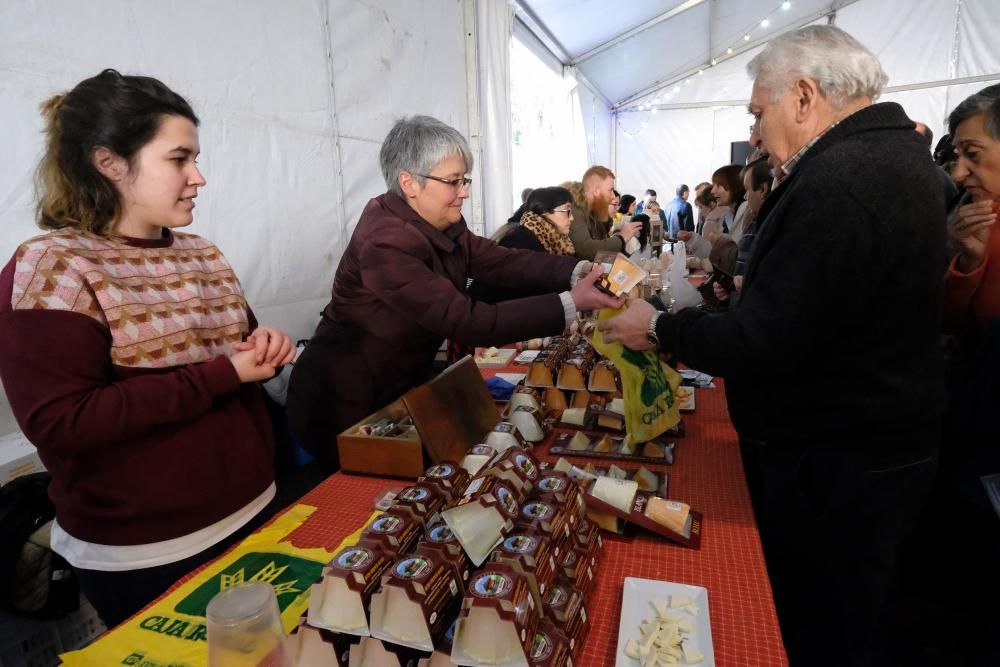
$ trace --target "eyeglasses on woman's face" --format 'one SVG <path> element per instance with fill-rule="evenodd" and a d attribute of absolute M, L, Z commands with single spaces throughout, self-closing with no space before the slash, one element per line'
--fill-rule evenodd
<path fill-rule="evenodd" d="M 463 177 L 452 179 L 426 174 L 414 174 L 417 176 L 449 185 L 454 188 L 456 192 L 469 187 L 472 182 L 472 179 L 468 177 Z"/>
<path fill-rule="evenodd" d="M 560 208 L 554 209 L 553 208 L 552 213 L 560 213 L 564 214 L 569 215 L 573 212 L 571 207 L 566 207 L 564 208 Z"/>

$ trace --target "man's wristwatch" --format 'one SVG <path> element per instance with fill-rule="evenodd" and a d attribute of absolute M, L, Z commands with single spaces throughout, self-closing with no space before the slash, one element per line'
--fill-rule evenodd
<path fill-rule="evenodd" d="M 647 327 L 646 336 L 647 341 L 652 345 L 658 348 L 660 344 L 656 331 L 656 327 L 659 317 L 664 313 L 660 312 L 656 312 L 652 316 Z"/>

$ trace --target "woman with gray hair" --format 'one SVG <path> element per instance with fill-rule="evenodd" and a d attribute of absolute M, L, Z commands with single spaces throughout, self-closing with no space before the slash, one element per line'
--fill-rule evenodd
<path fill-rule="evenodd" d="M 380 148 L 380 164 L 389 191 L 368 202 L 337 268 L 330 299 L 313 339 L 296 363 L 290 379 L 287 409 L 293 431 L 331 467 L 336 467 L 335 436 L 430 377 L 435 356 L 444 338 L 469 347 L 499 345 L 562 333 L 581 311 L 623 304 L 594 287 L 601 271 L 571 257 L 502 248 L 468 230 L 461 210 L 468 196 L 473 157 L 466 140 L 453 128 L 429 116 L 414 116 L 397 121 Z M 515 289 L 529 289 L 537 295 L 492 305 L 474 301 L 465 292 L 469 278 Z"/>

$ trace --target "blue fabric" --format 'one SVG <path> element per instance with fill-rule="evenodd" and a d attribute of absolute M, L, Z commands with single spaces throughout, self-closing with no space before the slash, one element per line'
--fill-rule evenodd
<path fill-rule="evenodd" d="M 492 397 L 496 400 L 510 400 L 515 386 L 499 377 L 493 377 L 484 381 Z"/>

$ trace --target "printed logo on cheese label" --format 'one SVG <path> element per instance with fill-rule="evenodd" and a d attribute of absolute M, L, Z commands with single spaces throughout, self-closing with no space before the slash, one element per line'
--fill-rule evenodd
<path fill-rule="evenodd" d="M 565 486 L 565 481 L 557 477 L 546 477 L 539 482 L 538 486 L 542 491 L 551 492 L 555 492 L 560 490 Z"/>
<path fill-rule="evenodd" d="M 522 513 L 525 517 L 532 519 L 544 519 L 550 517 L 553 513 L 552 509 L 547 503 L 537 501 L 528 504 L 523 508 Z"/>
<path fill-rule="evenodd" d="M 340 568 L 348 570 L 353 570 L 363 568 L 372 558 L 371 552 L 363 548 L 352 547 L 342 552 L 336 559 L 336 565 Z"/>
<path fill-rule="evenodd" d="M 512 585 L 511 579 L 502 573 L 492 572 L 488 572 L 479 576 L 474 582 L 472 586 L 472 592 L 477 596 L 483 598 L 492 598 L 502 596 L 511 589 Z"/>
<path fill-rule="evenodd" d="M 438 543 L 443 543 L 452 542 L 456 539 L 452 531 L 447 524 L 442 523 L 432 528 L 427 535 L 428 540 Z"/>
<path fill-rule="evenodd" d="M 417 486 L 413 486 L 407 488 L 400 493 L 400 498 L 407 501 L 416 502 L 422 501 L 430 496 L 430 492 L 425 488 Z"/>
<path fill-rule="evenodd" d="M 426 471 L 426 476 L 436 478 L 444 478 L 452 476 L 456 470 L 451 464 L 438 464 L 433 466 Z"/>
<path fill-rule="evenodd" d="M 564 589 L 560 586 L 554 586 L 549 591 L 544 600 L 544 605 L 547 607 L 558 608 L 563 606 L 567 602 L 568 596 Z"/>
<path fill-rule="evenodd" d="M 401 562 L 396 566 L 395 571 L 396 576 L 403 578 L 415 578 L 419 577 L 427 571 L 430 567 L 430 563 L 426 559 L 417 557 L 412 557 Z"/>
<path fill-rule="evenodd" d="M 385 515 L 376 520 L 371 527 L 371 531 L 384 534 L 390 534 L 398 531 L 402 524 L 402 520 L 395 516 L 389 515 Z"/>
<path fill-rule="evenodd" d="M 538 631 L 535 635 L 530 656 L 533 661 L 541 661 L 547 659 L 552 654 L 552 644 L 545 633 Z"/>
<path fill-rule="evenodd" d="M 496 490 L 496 497 L 502 508 L 505 513 L 512 517 L 517 517 L 518 511 L 517 502 L 506 486 L 499 485 Z"/>
<path fill-rule="evenodd" d="M 514 535 L 506 539 L 503 543 L 503 550 L 513 553 L 525 553 L 529 551 L 534 547 L 536 540 L 528 535 Z"/>
<path fill-rule="evenodd" d="M 515 464 L 524 474 L 530 478 L 536 477 L 538 473 L 537 468 L 532 460 L 524 454 L 519 454 L 515 456 Z"/>

